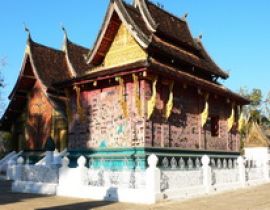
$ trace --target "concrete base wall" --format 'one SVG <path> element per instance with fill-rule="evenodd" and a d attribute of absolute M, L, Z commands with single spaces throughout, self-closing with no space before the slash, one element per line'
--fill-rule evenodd
<path fill-rule="evenodd" d="M 256 164 L 260 165 L 264 163 L 266 161 L 264 160 L 269 160 L 269 151 L 268 147 L 255 147 L 251 148 L 245 148 L 244 150 L 246 159 L 249 160 L 255 161 Z"/>
<path fill-rule="evenodd" d="M 12 192 L 30 193 L 38 194 L 51 195 L 55 195 L 56 193 L 57 184 L 50 184 L 33 182 L 19 181 L 14 181 L 12 184 Z"/>
<path fill-rule="evenodd" d="M 151 204 L 152 204 L 162 200 L 163 198 L 163 194 L 161 193 L 155 195 L 151 195 L 153 194 L 147 192 L 147 190 L 143 189 L 122 189 L 110 187 L 103 187 L 81 186 L 72 186 L 74 187 L 66 186 L 59 186 L 58 185 L 56 194 L 60 196 L 65 196 L 81 198 L 89 198 L 99 200 L 126 202 L 136 203 Z"/>

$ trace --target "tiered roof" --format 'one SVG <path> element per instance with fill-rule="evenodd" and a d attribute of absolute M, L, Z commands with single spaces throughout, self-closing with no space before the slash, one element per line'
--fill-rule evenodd
<path fill-rule="evenodd" d="M 121 0 L 111 0 L 102 26 L 93 48 L 88 55 L 88 63 L 94 67 L 84 75 L 59 84 L 59 87 L 75 83 L 83 83 L 102 78 L 114 75 L 120 71 L 125 71 L 129 73 L 134 66 L 144 68 L 155 73 L 163 74 L 167 77 L 176 78 L 192 85 L 195 85 L 221 95 L 232 98 L 242 105 L 249 102 L 237 94 L 234 93 L 217 82 L 218 78 L 227 79 L 229 75 L 221 69 L 211 58 L 205 49 L 200 39 L 193 38 L 189 29 L 186 19 L 179 18 L 169 13 L 163 9 L 146 0 L 135 0 L 132 6 Z M 125 25 L 129 32 L 137 42 L 148 54 L 148 59 L 116 67 L 103 67 L 102 64 L 113 42 L 115 36 L 121 24 Z"/>
<path fill-rule="evenodd" d="M 132 6 L 121 0 L 111 0 L 101 29 L 92 50 L 86 48 L 78 45 L 69 40 L 65 31 L 63 50 L 54 49 L 37 43 L 32 40 L 30 35 L 27 44 L 27 49 L 20 74 L 15 86 L 9 97 L 10 103 L 1 121 L 4 126 L 8 127 L 9 119 L 15 117 L 21 112 L 27 99 L 26 95 L 33 87 L 36 81 L 40 81 L 43 90 L 50 100 L 53 106 L 58 110 L 64 112 L 64 102 L 61 89 L 67 85 L 82 83 L 115 76 L 115 74 L 131 74 L 135 68 L 138 71 L 145 71 L 145 70 L 163 75 L 167 78 L 175 79 L 186 83 L 226 97 L 231 98 L 241 104 L 247 104 L 248 100 L 229 90 L 221 85 L 217 82 L 218 78 L 227 79 L 229 75 L 221 69 L 210 57 L 204 47 L 200 39 L 193 38 L 185 18 L 179 18 L 171 14 L 147 0 L 135 0 Z M 112 44 L 121 24 L 123 24 L 128 31 L 141 48 L 147 53 L 147 59 L 112 67 L 101 66 Z"/>
<path fill-rule="evenodd" d="M 70 66 L 70 68 L 72 71 L 73 72 L 72 77 L 78 77 L 84 75 L 91 67 L 91 65 L 87 64 L 85 57 L 89 53 L 89 49 L 74 43 L 68 39 L 68 38 L 65 34 L 64 50 L 66 57 L 66 59 Z"/>
<path fill-rule="evenodd" d="M 200 40 L 193 38 L 186 21 L 177 17 L 158 7 L 152 3 L 146 0 L 135 0 L 133 6 L 125 3 L 121 0 L 111 0 L 104 22 L 92 51 L 89 56 L 88 62 L 94 65 L 98 65 L 101 64 L 112 43 L 114 37 L 121 23 L 125 24 L 129 31 L 134 37 L 140 46 L 147 51 L 149 56 L 161 61 L 166 64 L 172 66 L 184 66 L 181 70 L 197 76 L 202 77 L 207 80 L 212 80 L 219 77 L 226 79 L 229 75 L 219 68 L 210 57 L 205 50 Z"/>
<path fill-rule="evenodd" d="M 29 34 L 22 67 L 15 85 L 9 97 L 10 101 L 8 106 L 1 120 L 2 129 L 9 129 L 12 120 L 22 113 L 27 101 L 27 95 L 33 88 L 37 81 L 41 84 L 42 91 L 48 98 L 54 108 L 65 115 L 65 105 L 64 98 L 61 91 L 54 89 L 51 85 L 62 81 L 69 80 L 74 76 L 72 71 L 76 68 L 76 76 L 84 73 L 89 66 L 82 57 L 89 51 L 87 49 L 71 42 L 66 37 L 64 44 L 64 51 L 59 50 L 34 42 Z"/>

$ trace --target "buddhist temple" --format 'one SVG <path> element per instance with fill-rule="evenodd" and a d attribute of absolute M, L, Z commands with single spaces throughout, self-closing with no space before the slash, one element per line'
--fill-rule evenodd
<path fill-rule="evenodd" d="M 204 154 L 228 156 L 239 154 L 240 148 L 239 123 L 242 106 L 248 104 L 248 100 L 233 92 L 219 83 L 219 79 L 228 79 L 229 75 L 214 62 L 203 45 L 201 38 L 194 38 L 190 31 L 186 18 L 180 18 L 172 14 L 147 0 L 134 0 L 132 5 L 128 4 L 121 0 L 110 0 L 108 8 L 103 23 L 93 46 L 89 49 L 71 42 L 65 32 L 62 50 L 53 49 L 33 41 L 29 33 L 22 67 L 17 82 L 9 97 L 10 102 L 1 120 L 1 129 L 10 131 L 13 135 L 14 150 L 42 150 L 47 138 L 51 136 L 59 150 L 68 149 L 70 156 L 75 158 L 83 154 L 98 167 L 102 161 L 111 160 L 107 164 L 113 164 L 117 168 L 124 161 L 128 161 L 132 167 L 137 164 L 145 165 L 146 156 L 151 153 L 155 153 L 159 156 L 171 154 L 187 154 L 200 155 Z"/>
<path fill-rule="evenodd" d="M 248 162 L 250 167 L 258 166 L 263 165 L 265 160 L 269 161 L 270 159 L 270 149 L 269 151 L 270 145 L 270 140 L 267 134 L 267 131 L 257 124 L 257 122 L 253 122 L 250 126 L 247 137 L 245 140 L 244 145 L 244 154 L 247 160 L 249 160 Z"/>

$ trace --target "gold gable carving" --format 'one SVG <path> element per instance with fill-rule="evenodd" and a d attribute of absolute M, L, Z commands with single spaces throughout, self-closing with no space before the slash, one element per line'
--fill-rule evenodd
<path fill-rule="evenodd" d="M 269 147 L 269 140 L 265 135 L 257 123 L 253 123 L 251 127 L 247 138 L 245 143 L 245 147 Z"/>
<path fill-rule="evenodd" d="M 106 67 L 111 67 L 115 66 L 122 65 L 146 59 L 147 55 L 145 51 L 141 48 L 123 24 L 121 24 L 117 33 L 110 48 L 105 57 L 103 65 Z"/>

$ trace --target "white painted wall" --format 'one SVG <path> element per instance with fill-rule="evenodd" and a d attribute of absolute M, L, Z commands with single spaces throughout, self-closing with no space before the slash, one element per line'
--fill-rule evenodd
<path fill-rule="evenodd" d="M 23 164 L 23 158 L 19 158 L 17 161 L 15 177 L 12 186 L 12 191 L 19 192 L 49 194 L 103 200 L 152 204 L 164 200 L 189 198 L 219 192 L 226 190 L 233 190 L 242 187 L 266 183 L 270 182 L 269 175 L 269 166 L 262 157 L 266 157 L 261 154 L 263 150 L 256 150 L 258 156 L 262 162 L 262 166 L 258 166 L 251 168 L 245 167 L 245 160 L 240 156 L 237 160 L 237 165 L 233 168 L 225 166 L 222 168 L 210 167 L 210 159 L 207 155 L 202 157 L 202 167 L 197 170 L 201 171 L 199 176 L 189 169 L 189 179 L 186 179 L 186 182 L 194 183 L 194 179 L 198 179 L 195 185 L 190 184 L 174 186 L 174 181 L 180 180 L 182 176 L 188 172 L 183 169 L 175 168 L 170 171 L 171 175 L 166 177 L 173 180 L 168 180 L 169 185 L 168 188 L 162 190 L 161 186 L 164 180 L 162 173 L 169 169 L 157 168 L 158 158 L 154 155 L 150 155 L 148 159 L 148 167 L 144 173 L 145 184 L 139 187 L 127 185 L 124 186 L 117 184 L 117 175 L 121 179 L 126 176 L 125 170 L 115 174 L 108 171 L 104 171 L 106 178 L 99 185 L 89 185 L 89 169 L 85 167 L 86 160 L 82 155 L 78 160 L 78 168 L 69 168 L 69 160 L 65 157 L 62 161 L 62 166 L 59 170 L 59 177 L 58 182 L 48 183 L 48 178 L 46 173 L 36 173 L 40 179 L 37 180 L 35 177 L 25 179 L 25 174 L 28 168 L 41 171 L 39 167 L 45 168 L 50 166 L 31 166 Z M 54 173 L 54 176 L 58 177 L 58 173 Z M 254 159 L 254 150 L 251 157 Z M 53 169 L 58 170 L 58 168 L 51 167 Z"/>
<path fill-rule="evenodd" d="M 244 149 L 245 153 L 245 157 L 247 160 L 251 160 L 255 162 L 256 166 L 261 166 L 266 163 L 269 159 L 269 148 L 267 147 L 253 147 L 249 148 L 246 148 Z"/>

